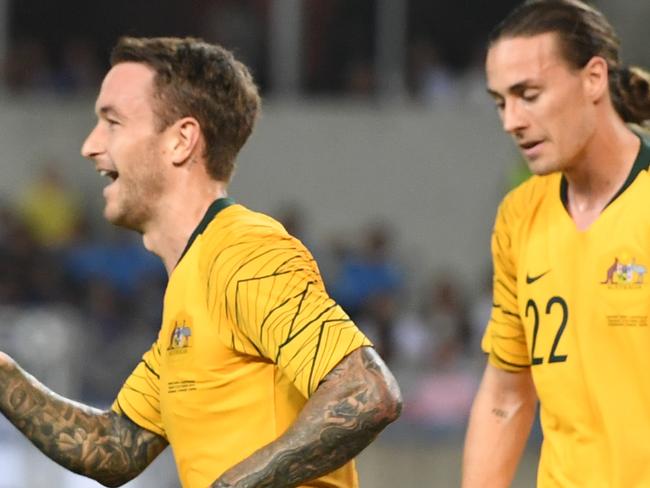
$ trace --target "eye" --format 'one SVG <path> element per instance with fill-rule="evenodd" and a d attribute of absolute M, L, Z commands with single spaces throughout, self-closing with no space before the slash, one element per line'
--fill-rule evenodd
<path fill-rule="evenodd" d="M 120 125 L 120 124 L 116 119 L 110 118 L 105 118 L 105 121 L 108 126 L 109 130 L 111 130 Z"/>
<path fill-rule="evenodd" d="M 521 98 L 526 102 L 534 102 L 539 97 L 540 91 L 537 89 L 527 89 L 522 93 Z"/>
<path fill-rule="evenodd" d="M 496 99 L 495 97 L 494 101 L 495 107 L 498 113 L 500 114 L 504 111 L 505 107 L 505 100 L 501 99 Z"/>
<path fill-rule="evenodd" d="M 492 94 L 492 99 L 495 105 L 495 107 L 498 111 L 502 111 L 505 107 L 505 99 L 502 97 L 495 94 Z"/>

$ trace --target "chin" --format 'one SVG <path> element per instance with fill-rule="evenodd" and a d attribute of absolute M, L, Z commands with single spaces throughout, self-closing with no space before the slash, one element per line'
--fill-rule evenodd
<path fill-rule="evenodd" d="M 550 162 L 541 160 L 533 161 L 528 160 L 527 163 L 530 170 L 533 174 L 539 176 L 543 176 L 551 174 L 556 172 L 560 170 L 557 164 Z"/>
<path fill-rule="evenodd" d="M 137 221 L 131 217 L 125 212 L 112 209 L 107 206 L 104 211 L 104 216 L 107 221 L 113 225 L 132 230 L 139 232 L 141 232 L 141 227 Z"/>
<path fill-rule="evenodd" d="M 111 223 L 114 223 L 120 220 L 123 213 L 120 207 L 115 201 L 111 201 L 107 199 L 105 203 L 103 214 L 105 219 Z"/>
<path fill-rule="evenodd" d="M 111 210 L 108 206 L 106 206 L 103 213 L 104 218 L 110 223 L 112 224 L 116 224 L 116 226 L 119 220 L 119 216 L 116 212 L 112 211 Z"/>

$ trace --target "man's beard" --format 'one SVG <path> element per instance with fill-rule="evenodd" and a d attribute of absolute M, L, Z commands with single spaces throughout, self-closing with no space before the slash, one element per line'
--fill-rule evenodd
<path fill-rule="evenodd" d="M 117 202 L 118 210 L 114 216 L 107 215 L 107 218 L 112 224 L 135 231 L 141 234 L 145 232 L 147 225 L 155 218 L 155 208 L 163 193 L 164 184 L 159 175 L 144 171 L 137 178 L 137 183 L 133 181 L 129 182 L 125 176 L 119 176 L 125 180 L 121 182 L 122 186 L 122 194 L 120 200 Z"/>

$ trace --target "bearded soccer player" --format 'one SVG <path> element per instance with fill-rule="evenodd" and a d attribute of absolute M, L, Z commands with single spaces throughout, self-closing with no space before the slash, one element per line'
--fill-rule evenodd
<path fill-rule="evenodd" d="M 104 190 L 106 219 L 142 234 L 145 247 L 162 259 L 169 275 L 160 334 L 125 383 L 110 411 L 102 411 L 58 397 L 28 375 L 9 356 L 0 357 L 0 408 L 6 417 L 45 454 L 66 468 L 110 486 L 118 486 L 139 475 L 167 445 L 171 445 L 183 487 L 358 487 L 353 458 L 400 414 L 401 400 L 397 383 L 369 343 L 338 305 L 328 297 L 314 260 L 302 244 L 270 217 L 247 209 L 226 195 L 236 156 L 253 129 L 261 102 L 248 70 L 223 48 L 193 39 L 154 38 L 150 39 L 122 38 L 112 52 L 112 68 L 105 77 L 95 106 L 98 122 L 83 144 L 82 152 L 110 182 Z"/>
<path fill-rule="evenodd" d="M 650 76 L 643 69 L 624 66 L 619 57 L 619 41 L 602 13 L 577 0 L 537 0 L 523 3 L 496 28 L 490 40 L 486 64 L 488 91 L 495 101 L 504 130 L 513 137 L 535 175 L 505 197 L 499 208 L 492 240 L 494 267 L 494 308 L 482 345 L 490 357 L 473 406 L 465 446 L 463 487 L 509 487 L 526 441 L 539 399 L 543 441 L 538 472 L 538 487 L 622 488 L 650 486 L 650 317 L 650 280 L 646 277 L 650 261 L 650 139 L 640 126 L 650 119 Z"/>

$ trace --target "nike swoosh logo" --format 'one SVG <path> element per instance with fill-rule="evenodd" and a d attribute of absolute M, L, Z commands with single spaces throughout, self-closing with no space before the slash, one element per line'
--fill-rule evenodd
<path fill-rule="evenodd" d="M 535 276 L 526 275 L 526 284 L 531 284 L 538 280 L 544 276 L 551 271 L 550 269 L 546 271 L 545 272 Z"/>

